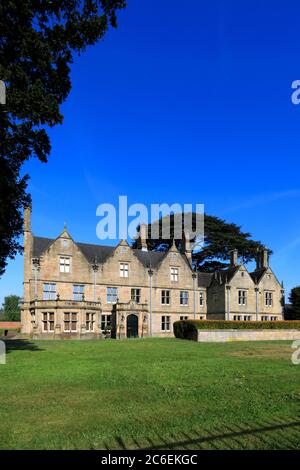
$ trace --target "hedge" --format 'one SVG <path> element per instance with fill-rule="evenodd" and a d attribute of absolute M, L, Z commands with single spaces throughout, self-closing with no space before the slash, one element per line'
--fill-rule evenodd
<path fill-rule="evenodd" d="M 300 321 L 249 321 L 245 322 L 241 321 L 206 320 L 183 320 L 181 321 L 174 322 L 174 333 L 177 338 L 186 339 L 192 339 L 196 334 L 197 330 L 201 329 L 206 330 L 246 329 L 248 330 L 269 329 L 300 329 Z"/>

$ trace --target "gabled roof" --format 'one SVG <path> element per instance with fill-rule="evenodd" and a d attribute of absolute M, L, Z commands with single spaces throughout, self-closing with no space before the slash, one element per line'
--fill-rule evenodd
<path fill-rule="evenodd" d="M 99 245 L 82 243 L 78 242 L 79 243 L 75 242 L 78 247 L 89 263 L 95 263 L 95 259 L 98 261 L 96 262 L 101 264 L 105 262 L 113 253 L 115 249 L 115 247 L 111 246 Z"/>
<path fill-rule="evenodd" d="M 252 278 L 256 285 L 257 284 L 258 284 L 268 269 L 269 268 L 262 268 L 260 269 L 253 271 L 255 272 L 250 273 L 251 278 Z"/>
<path fill-rule="evenodd" d="M 54 239 L 52 239 L 41 237 L 37 237 L 33 236 L 33 257 L 36 258 L 40 257 L 42 253 L 48 249 L 50 245 L 54 242 Z"/>
<path fill-rule="evenodd" d="M 198 273 L 198 287 L 209 287 L 211 283 L 212 279 L 214 275 L 213 273 L 200 273 L 202 272 Z"/>
<path fill-rule="evenodd" d="M 156 268 L 161 262 L 165 256 L 167 252 L 163 252 L 145 251 L 137 249 L 133 249 L 134 254 L 145 267 L 149 267 Z"/>
<path fill-rule="evenodd" d="M 98 263 L 103 264 L 115 251 L 116 247 L 104 245 L 88 244 L 87 243 L 75 242 L 78 247 L 89 263 L 94 263 L 96 258 Z M 133 249 L 133 254 L 137 257 L 144 267 L 149 267 L 156 268 L 160 263 L 164 257 L 168 252 L 150 252 L 144 251 L 137 249 Z M 47 238 L 33 236 L 33 257 L 36 258 L 40 257 L 50 246 L 55 240 Z"/>
<path fill-rule="evenodd" d="M 216 275 L 218 282 L 220 279 L 222 284 L 229 283 L 232 279 L 238 270 L 240 269 L 241 265 L 236 265 L 238 266 L 231 267 L 225 270 L 219 271 L 215 273 L 215 277 Z"/>
<path fill-rule="evenodd" d="M 266 273 L 269 271 L 272 273 L 278 284 L 282 286 L 283 288 L 283 283 L 280 283 L 277 277 L 274 273 L 270 266 L 268 267 L 258 269 L 251 273 L 250 274 L 250 275 L 255 283 L 258 284 L 260 283 Z"/>

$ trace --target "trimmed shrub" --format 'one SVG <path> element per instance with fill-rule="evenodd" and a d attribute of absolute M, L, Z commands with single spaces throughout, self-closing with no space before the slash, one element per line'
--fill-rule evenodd
<path fill-rule="evenodd" d="M 211 330 L 242 329 L 247 330 L 270 329 L 300 329 L 300 321 L 253 321 L 247 322 L 215 320 L 182 320 L 174 323 L 174 334 L 177 338 L 186 339 L 194 339 L 197 335 L 197 330 L 201 329 L 206 330 Z"/>

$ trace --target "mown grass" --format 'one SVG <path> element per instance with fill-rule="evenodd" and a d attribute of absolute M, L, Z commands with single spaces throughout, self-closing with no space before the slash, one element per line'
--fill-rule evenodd
<path fill-rule="evenodd" d="M 172 339 L 153 339 L 114 341 L 8 341 L 7 365 L 0 365 L 0 449 L 135 449 L 139 448 L 174 449 L 300 449 L 300 367 L 291 364 L 291 342 L 279 342 L 208 344 Z"/>

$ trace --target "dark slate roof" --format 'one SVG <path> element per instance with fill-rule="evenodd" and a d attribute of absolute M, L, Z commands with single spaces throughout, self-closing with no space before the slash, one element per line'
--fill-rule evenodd
<path fill-rule="evenodd" d="M 43 252 L 49 247 L 54 240 L 55 239 L 51 239 L 42 237 L 35 237 L 34 235 L 33 240 L 33 257 L 36 258 L 40 257 Z"/>
<path fill-rule="evenodd" d="M 237 266 L 231 267 L 225 270 L 219 271 L 215 273 L 217 280 L 219 283 L 221 279 L 221 284 L 222 284 L 230 282 L 233 277 L 238 270 L 239 270 L 240 266 L 239 265 Z"/>
<path fill-rule="evenodd" d="M 255 272 L 250 273 L 250 275 L 253 280 L 256 284 L 258 284 L 267 270 L 269 268 L 263 268 L 259 269 L 254 271 Z"/>
<path fill-rule="evenodd" d="M 213 277 L 213 273 L 206 273 L 202 272 L 204 273 L 198 273 L 198 287 L 209 287 L 211 283 Z"/>
<path fill-rule="evenodd" d="M 161 262 L 167 253 L 168 252 L 163 252 L 145 251 L 134 249 L 133 251 L 135 255 L 145 267 L 149 267 L 156 268 Z"/>
<path fill-rule="evenodd" d="M 116 247 L 110 246 L 83 243 L 79 242 L 75 242 L 78 247 L 81 251 L 89 263 L 94 263 L 96 258 L 98 263 L 103 264 L 113 253 Z M 166 252 L 148 252 L 136 249 L 133 250 L 135 255 L 145 267 L 149 267 L 151 264 L 151 267 L 156 268 L 160 263 L 166 254 Z M 56 239 L 52 239 L 41 237 L 37 237 L 33 236 L 33 257 L 40 257 L 44 251 L 46 251 L 49 247 Z"/>
<path fill-rule="evenodd" d="M 111 246 L 101 245 L 89 244 L 77 242 L 75 242 L 78 247 L 85 257 L 90 264 L 95 263 L 95 258 L 97 261 L 97 263 L 103 264 L 113 253 L 115 249 L 115 247 Z"/>

